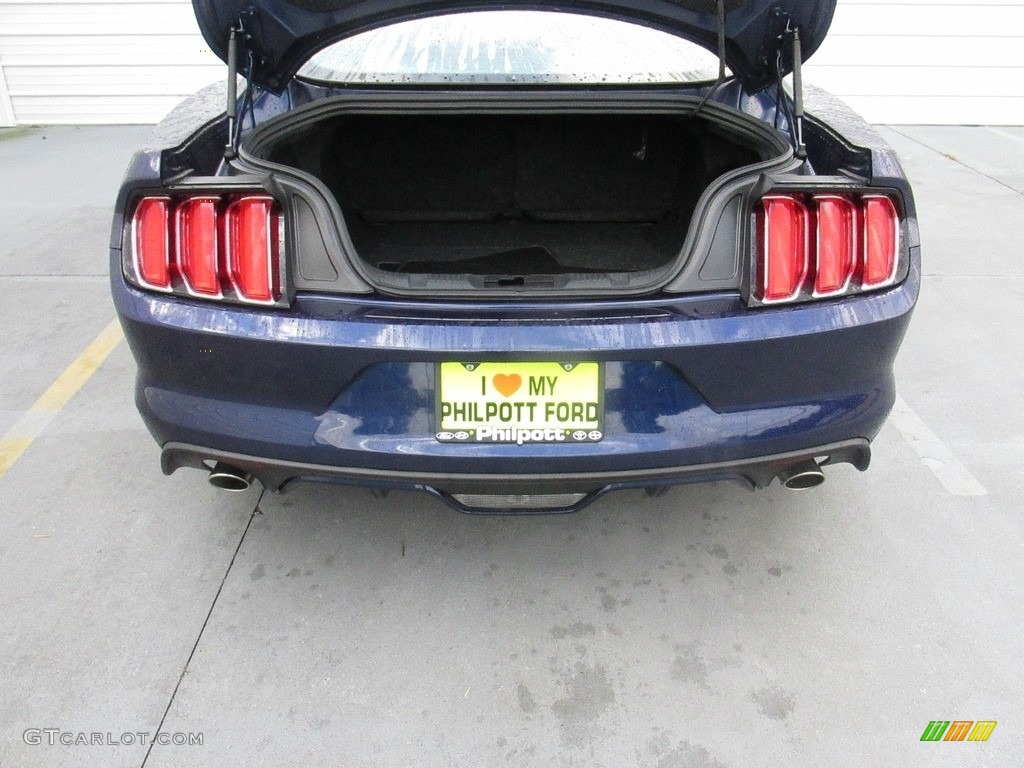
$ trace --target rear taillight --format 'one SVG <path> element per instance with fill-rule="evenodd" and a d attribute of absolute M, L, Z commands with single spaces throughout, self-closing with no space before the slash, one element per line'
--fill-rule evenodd
<path fill-rule="evenodd" d="M 881 195 L 779 193 L 763 197 L 756 213 L 757 239 L 752 298 L 763 305 L 846 295 L 889 285 L 895 280 L 898 270 L 900 221 L 897 206 L 891 198 Z"/>
<path fill-rule="evenodd" d="M 137 203 L 132 219 L 132 235 L 125 261 L 126 275 L 141 287 L 214 300 L 223 299 L 255 304 L 273 305 L 280 303 L 282 296 L 280 253 L 282 216 L 274 199 L 264 194 L 204 194 L 174 199 L 164 196 L 143 198 Z"/>

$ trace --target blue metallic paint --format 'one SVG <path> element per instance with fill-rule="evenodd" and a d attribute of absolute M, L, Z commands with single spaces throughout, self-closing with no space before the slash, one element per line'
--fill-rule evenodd
<path fill-rule="evenodd" d="M 908 282 L 882 293 L 785 308 L 750 311 L 732 294 L 623 302 L 589 302 L 508 306 L 493 304 L 455 306 L 397 300 L 302 296 L 288 314 L 201 303 L 145 293 L 115 280 L 115 300 L 139 366 L 137 404 L 159 443 L 177 442 L 279 460 L 395 471 L 507 473 L 601 472 L 698 464 L 777 454 L 859 437 L 871 439 L 881 427 L 894 398 L 892 364 L 919 288 L 919 270 L 915 259 Z M 606 439 L 596 444 L 510 446 L 443 444 L 433 439 L 434 361 L 479 360 L 602 360 L 608 382 Z"/>

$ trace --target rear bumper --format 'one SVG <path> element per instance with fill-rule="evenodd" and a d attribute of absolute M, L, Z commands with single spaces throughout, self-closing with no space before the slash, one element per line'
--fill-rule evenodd
<path fill-rule="evenodd" d="M 426 473 L 308 464 L 249 456 L 177 443 L 168 443 L 163 447 L 161 462 L 165 475 L 185 467 L 207 470 L 218 461 L 238 468 L 270 490 L 279 491 L 295 481 L 323 481 L 382 489 L 427 491 L 459 511 L 478 512 L 486 510 L 465 501 L 466 496 L 513 497 L 576 496 L 570 503 L 544 508 L 545 512 L 571 512 L 580 509 L 608 492 L 632 488 L 656 489 L 673 485 L 726 480 L 739 481 L 752 489 L 765 488 L 784 470 L 807 460 L 813 460 L 823 465 L 849 463 L 864 472 L 870 463 L 870 448 L 867 440 L 855 439 L 812 449 L 740 460 L 677 467 L 599 472 L 564 473 L 543 475 Z M 488 505 L 487 512 L 502 511 Z"/>
<path fill-rule="evenodd" d="M 418 487 L 444 494 L 567 488 L 590 494 L 602 489 L 734 477 L 759 487 L 778 474 L 778 461 L 827 456 L 866 468 L 868 442 L 878 433 L 895 399 L 893 364 L 918 294 L 919 274 L 916 256 L 905 283 L 875 294 L 790 307 L 749 310 L 733 293 L 641 301 L 458 305 L 334 296 L 302 296 L 288 313 L 210 304 L 137 291 L 114 273 L 112 294 L 139 368 L 136 396 L 141 415 L 164 452 L 165 471 L 220 458 L 249 470 L 273 489 L 296 477 L 339 480 L 383 487 Z M 443 361 L 599 361 L 605 366 L 605 437 L 600 443 L 501 445 L 439 443 L 435 438 L 434 383 L 436 363 Z"/>

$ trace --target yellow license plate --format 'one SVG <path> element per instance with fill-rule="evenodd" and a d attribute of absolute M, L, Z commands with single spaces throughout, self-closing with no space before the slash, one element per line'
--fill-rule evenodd
<path fill-rule="evenodd" d="M 563 363 L 551 362 L 505 363 L 483 362 L 479 363 L 445 362 L 439 364 L 437 372 L 436 439 L 443 442 L 525 443 L 598 442 L 603 438 L 603 372 L 600 362 Z"/>

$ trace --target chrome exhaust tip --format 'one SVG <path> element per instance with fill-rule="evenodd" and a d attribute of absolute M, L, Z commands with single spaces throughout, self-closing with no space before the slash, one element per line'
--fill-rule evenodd
<path fill-rule="evenodd" d="M 819 486 L 825 482 L 825 476 L 816 460 L 808 459 L 791 466 L 782 471 L 778 476 L 779 481 L 787 488 L 793 490 L 806 490 Z"/>
<path fill-rule="evenodd" d="M 212 486 L 221 490 L 232 492 L 241 492 L 246 490 L 252 485 L 252 477 L 244 471 L 236 467 L 220 462 L 216 462 L 208 477 L 208 481 Z"/>

